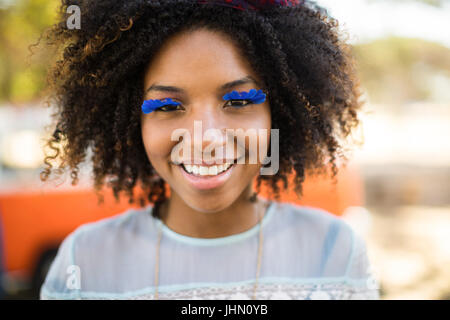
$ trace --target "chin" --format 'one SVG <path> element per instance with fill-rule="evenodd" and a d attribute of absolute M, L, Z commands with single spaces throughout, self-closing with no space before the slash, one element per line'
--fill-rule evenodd
<path fill-rule="evenodd" d="M 178 195 L 183 201 L 186 205 L 197 211 L 205 213 L 216 213 L 228 208 L 234 204 L 241 196 L 245 189 L 245 186 L 227 186 L 227 188 L 221 188 L 217 190 L 205 192 L 199 192 L 196 190 L 189 190 L 186 192 L 178 193 Z"/>
<path fill-rule="evenodd" d="M 186 204 L 190 207 L 197 211 L 205 213 L 214 213 L 219 212 L 227 208 L 233 204 L 236 199 L 232 199 L 228 200 L 223 198 L 223 196 L 219 195 L 213 196 L 207 196 L 201 197 L 197 199 L 183 199 Z"/>

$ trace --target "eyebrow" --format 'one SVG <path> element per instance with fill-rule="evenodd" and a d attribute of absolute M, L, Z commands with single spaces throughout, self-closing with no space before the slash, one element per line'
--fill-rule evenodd
<path fill-rule="evenodd" d="M 228 90 L 240 85 L 251 83 L 252 83 L 260 87 L 260 83 L 257 80 L 250 76 L 245 76 L 243 78 L 226 83 L 221 86 L 220 86 L 219 90 L 223 91 L 224 90 Z M 185 93 L 185 90 L 181 88 L 173 86 L 168 86 L 153 84 L 153 85 L 149 87 L 145 92 L 156 91 L 175 93 Z"/>

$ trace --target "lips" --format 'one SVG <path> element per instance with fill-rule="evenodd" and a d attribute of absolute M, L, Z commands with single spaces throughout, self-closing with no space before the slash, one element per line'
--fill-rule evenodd
<path fill-rule="evenodd" d="M 188 172 L 185 168 L 183 164 L 177 166 L 183 176 L 189 184 L 193 187 L 197 189 L 203 190 L 214 189 L 219 187 L 223 185 L 230 177 L 233 171 L 235 170 L 236 164 L 233 164 L 220 173 L 214 174 L 214 170 L 213 167 L 219 167 L 217 166 L 201 166 L 191 165 L 191 171 L 193 172 Z M 213 170 L 210 175 L 210 170 L 206 175 L 204 169 Z M 199 167 L 197 173 L 195 173 L 195 167 Z M 200 172 L 201 169 L 204 172 Z"/>
<path fill-rule="evenodd" d="M 185 163 L 181 164 L 183 168 L 186 172 L 194 175 L 205 176 L 209 175 L 212 176 L 217 175 L 229 169 L 229 168 L 232 164 L 233 163 L 228 163 L 217 165 L 207 165 L 209 166 L 202 165 L 198 165 L 184 164 Z"/>

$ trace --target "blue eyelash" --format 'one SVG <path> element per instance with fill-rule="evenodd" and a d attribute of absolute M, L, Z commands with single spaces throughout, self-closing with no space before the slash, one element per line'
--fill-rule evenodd
<path fill-rule="evenodd" d="M 225 100 L 249 100 L 255 104 L 263 103 L 266 98 L 266 94 L 262 92 L 262 90 L 251 89 L 248 93 L 244 91 L 242 92 L 233 91 L 224 95 L 223 98 Z M 154 100 L 152 99 L 143 101 L 142 108 L 143 113 L 147 114 L 152 112 L 163 106 L 168 105 L 180 105 L 181 103 L 174 101 L 170 98 L 168 98 L 161 100 Z"/>
<path fill-rule="evenodd" d="M 256 89 L 252 89 L 248 92 L 244 92 L 246 91 L 241 92 L 233 91 L 230 93 L 225 94 L 223 97 L 224 100 L 251 100 L 253 104 L 254 103 L 257 104 L 262 103 L 265 101 L 266 95 L 267 94 L 263 93 L 261 89 L 257 90 Z"/>
<path fill-rule="evenodd" d="M 167 105 L 180 105 L 181 103 L 174 101 L 170 98 L 165 98 L 167 99 L 159 100 L 152 100 L 152 99 L 144 101 L 141 108 L 142 108 L 143 113 L 147 114 L 152 112 L 161 107 Z"/>

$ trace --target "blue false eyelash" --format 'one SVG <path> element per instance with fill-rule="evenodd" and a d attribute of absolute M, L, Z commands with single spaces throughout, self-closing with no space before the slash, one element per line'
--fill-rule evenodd
<path fill-rule="evenodd" d="M 152 112 L 161 107 L 167 105 L 180 105 L 181 103 L 174 101 L 170 98 L 166 98 L 162 100 L 155 100 L 149 99 L 151 100 L 145 100 L 142 105 L 142 109 L 143 113 L 147 114 Z"/>
<path fill-rule="evenodd" d="M 262 92 L 262 90 L 251 89 L 248 93 L 244 91 L 242 92 L 233 91 L 224 95 L 223 98 L 225 100 L 248 100 L 252 101 L 252 103 L 256 104 L 263 103 L 266 98 L 266 94 Z M 162 100 L 154 100 L 152 99 L 143 101 L 142 108 L 143 113 L 147 114 L 152 112 L 163 106 L 168 105 L 180 105 L 181 103 L 174 101 L 170 98 L 166 98 Z"/>
<path fill-rule="evenodd" d="M 253 104 L 254 103 L 257 104 L 262 103 L 265 101 L 266 95 L 261 89 L 257 90 L 256 89 L 252 89 L 248 92 L 244 92 L 246 91 L 241 92 L 233 91 L 224 95 L 223 98 L 225 100 L 251 100 Z"/>

